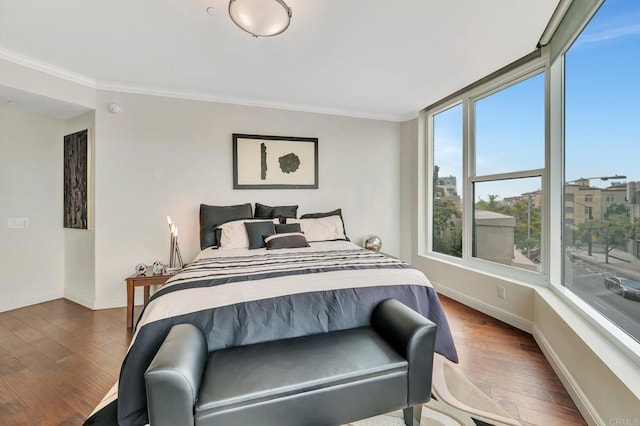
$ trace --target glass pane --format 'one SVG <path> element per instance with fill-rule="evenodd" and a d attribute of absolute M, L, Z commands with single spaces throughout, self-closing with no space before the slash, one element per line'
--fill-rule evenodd
<path fill-rule="evenodd" d="M 432 247 L 433 251 L 458 257 L 462 257 L 462 190 L 461 186 L 462 178 L 463 145 L 462 116 L 463 108 L 460 104 L 433 116 L 433 141 L 434 187 L 433 200 Z"/>
<path fill-rule="evenodd" d="M 640 127 L 637 123 L 640 112 L 640 33 L 640 1 L 606 1 L 566 54 L 565 75 L 565 145 L 564 236 L 563 240 L 564 260 L 564 285 L 634 338 L 640 341 L 640 192 L 640 176 L 638 165 Z"/>
<path fill-rule="evenodd" d="M 544 168 L 544 122 L 544 74 L 539 74 L 525 80 L 475 102 L 475 112 L 476 176 L 492 174 Z"/>
<path fill-rule="evenodd" d="M 542 204 L 541 177 L 534 177 L 484 182 L 475 182 L 474 187 L 474 217 L 473 256 L 482 259 L 522 269 L 541 272 L 541 212 Z"/>

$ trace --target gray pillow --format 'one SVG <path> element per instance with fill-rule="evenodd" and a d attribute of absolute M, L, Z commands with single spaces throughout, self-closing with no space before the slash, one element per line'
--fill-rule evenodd
<path fill-rule="evenodd" d="M 287 233 L 296 232 L 300 233 L 301 231 L 301 227 L 299 223 L 296 223 L 292 224 L 276 224 L 275 227 L 275 233 Z"/>
<path fill-rule="evenodd" d="M 336 210 L 328 212 L 320 213 L 311 213 L 303 214 L 300 218 L 300 219 L 313 218 L 319 218 L 331 216 L 336 215 L 340 216 L 342 219 L 341 209 L 336 209 Z"/>
<path fill-rule="evenodd" d="M 303 233 L 282 233 L 280 234 L 276 234 L 265 237 L 266 250 L 278 249 L 291 248 L 310 247 Z"/>
<path fill-rule="evenodd" d="M 252 207 L 250 203 L 230 206 L 212 206 L 204 204 L 200 204 L 200 245 L 202 250 L 208 247 L 217 247 L 219 243 L 216 228 L 224 223 L 234 220 L 247 219 L 252 219 Z"/>
<path fill-rule="evenodd" d="M 245 222 L 244 224 L 246 228 L 248 236 L 249 242 L 249 249 L 265 248 L 264 235 L 271 235 L 275 233 L 275 229 L 273 221 L 260 221 L 258 222 Z"/>
<path fill-rule="evenodd" d="M 255 203 L 255 210 L 254 217 L 259 218 L 296 218 L 298 206 L 297 205 L 287 206 L 273 206 L 275 207 L 264 205 L 259 203 Z"/>

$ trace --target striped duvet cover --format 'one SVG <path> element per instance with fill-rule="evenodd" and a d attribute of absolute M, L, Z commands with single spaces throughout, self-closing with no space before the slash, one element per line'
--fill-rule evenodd
<path fill-rule="evenodd" d="M 203 250 L 194 261 L 173 277 L 151 297 L 138 322 L 130 347 L 123 363 L 117 388 L 106 397 L 86 424 L 142 425 L 147 424 L 146 396 L 144 373 L 173 324 L 192 323 L 199 327 L 207 338 L 209 351 L 236 346 L 352 328 L 368 325 L 372 309 L 383 299 L 395 298 L 437 323 L 436 351 L 457 363 L 457 356 L 446 318 L 435 292 L 423 273 L 400 260 L 362 249 L 346 241 L 312 243 L 308 248 L 273 250 L 257 249 Z"/>

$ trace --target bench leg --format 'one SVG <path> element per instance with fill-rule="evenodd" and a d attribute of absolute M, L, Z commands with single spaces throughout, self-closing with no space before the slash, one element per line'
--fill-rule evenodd
<path fill-rule="evenodd" d="M 417 406 L 410 407 L 403 409 L 404 422 L 406 426 L 420 426 L 421 415 L 422 409 L 422 405 L 415 405 Z"/>

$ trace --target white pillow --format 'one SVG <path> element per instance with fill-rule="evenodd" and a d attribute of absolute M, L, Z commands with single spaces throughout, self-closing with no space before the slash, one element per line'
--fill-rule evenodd
<path fill-rule="evenodd" d="M 220 249 L 224 249 L 249 248 L 249 240 L 247 231 L 244 222 L 261 222 L 268 221 L 271 219 L 266 219 L 250 219 L 231 221 L 223 224 L 218 227 L 221 231 L 219 246 Z M 271 220 L 275 224 L 279 223 L 279 219 L 277 218 Z"/>
<path fill-rule="evenodd" d="M 343 223 L 341 217 L 338 215 L 329 216 L 320 218 L 296 219 L 287 218 L 285 223 L 299 223 L 302 231 L 309 242 L 341 240 L 346 240 Z"/>

